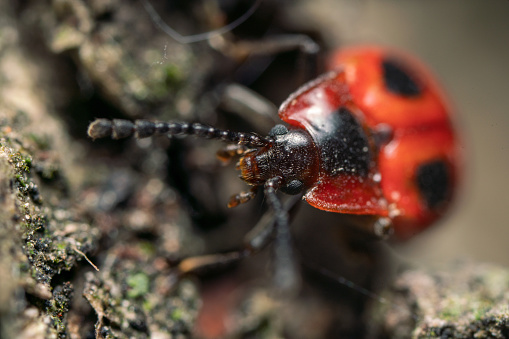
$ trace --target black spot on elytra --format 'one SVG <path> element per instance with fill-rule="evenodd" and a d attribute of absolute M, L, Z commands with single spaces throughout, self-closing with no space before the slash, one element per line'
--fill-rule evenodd
<path fill-rule="evenodd" d="M 386 88 L 391 92 L 395 94 L 407 97 L 414 97 L 419 96 L 422 92 L 421 88 L 417 82 L 405 68 L 398 62 L 394 60 L 389 59 L 385 59 L 382 64 L 383 72 L 383 76 Z"/>
<path fill-rule="evenodd" d="M 426 204 L 431 209 L 439 208 L 449 198 L 449 194 L 452 184 L 449 170 L 447 164 L 441 160 L 437 160 L 420 165 L 416 173 L 416 180 L 419 191 Z"/>

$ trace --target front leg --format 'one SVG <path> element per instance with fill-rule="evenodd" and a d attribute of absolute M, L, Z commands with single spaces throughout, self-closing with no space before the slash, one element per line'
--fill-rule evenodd
<path fill-rule="evenodd" d="M 274 261 L 274 279 L 276 287 L 280 292 L 287 293 L 294 292 L 300 286 L 299 274 L 293 251 L 290 229 L 289 228 L 289 213 L 284 209 L 282 204 L 276 193 L 283 183 L 281 177 L 275 177 L 265 182 L 265 195 L 269 204 L 274 212 L 275 226 Z"/>
<path fill-rule="evenodd" d="M 207 270 L 227 265 L 238 261 L 244 258 L 249 257 L 258 253 L 266 247 L 273 240 L 276 235 L 276 230 L 275 226 L 277 217 L 272 213 L 266 213 L 256 225 L 246 236 L 242 247 L 238 250 L 225 253 L 195 256 L 184 259 L 178 264 L 175 271 L 178 278 L 188 274 L 196 273 Z M 298 204 L 297 203 L 301 200 L 301 196 L 292 196 L 282 207 L 287 216 L 294 213 Z"/>

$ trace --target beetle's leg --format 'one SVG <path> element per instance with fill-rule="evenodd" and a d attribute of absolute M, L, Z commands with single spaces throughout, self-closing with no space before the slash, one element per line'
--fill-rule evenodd
<path fill-rule="evenodd" d="M 240 59 L 244 59 L 248 56 L 273 55 L 284 52 L 295 50 L 300 52 L 297 62 L 298 75 L 295 79 L 297 87 L 305 82 L 315 78 L 320 72 L 318 64 L 318 57 L 319 47 L 308 35 L 294 35 L 281 35 L 262 40 L 233 42 L 220 37 L 211 40 L 211 44 L 225 54 Z M 221 90 L 219 107 L 227 111 L 236 113 L 249 122 L 259 131 L 265 131 L 271 128 L 274 124 L 279 123 L 277 107 L 270 101 L 242 85 L 234 83 L 225 86 Z M 242 65 L 237 72 L 236 80 L 248 86 L 260 75 L 246 75 Z M 250 71 L 254 69 L 264 70 L 268 65 L 256 66 L 258 67 L 249 67 Z M 258 58 L 253 62 L 260 62 L 264 60 Z M 267 63 L 273 62 L 271 58 Z"/>
<path fill-rule="evenodd" d="M 229 201 L 228 204 L 228 208 L 232 208 L 238 206 L 239 204 L 243 204 L 253 199 L 256 195 L 257 191 L 257 186 L 253 186 L 248 192 L 241 192 L 232 196 Z"/>
<path fill-rule="evenodd" d="M 284 209 L 282 204 L 276 193 L 277 189 L 282 185 L 282 179 L 279 177 L 268 179 L 265 185 L 264 193 L 268 203 L 274 212 L 275 223 L 274 264 L 274 277 L 276 286 L 280 291 L 287 292 L 293 292 L 300 285 L 298 270 L 293 251 L 291 240 L 291 235 L 289 227 L 289 217 L 288 212 Z"/>
<path fill-rule="evenodd" d="M 256 0 L 246 12 L 236 19 L 228 24 L 217 29 L 201 33 L 190 35 L 183 35 L 179 33 L 173 28 L 164 22 L 159 13 L 155 10 L 150 1 L 146 0 L 141 0 L 142 4 L 153 22 L 164 32 L 169 36 L 178 42 L 184 44 L 188 44 L 202 41 L 210 39 L 216 36 L 222 35 L 229 32 L 239 26 L 253 14 L 262 2 L 262 0 Z"/>
<path fill-rule="evenodd" d="M 312 39 L 308 36 L 303 34 L 285 34 L 281 35 L 276 35 L 260 40 L 250 40 L 232 41 L 221 37 L 210 39 L 210 45 L 224 54 L 237 59 L 243 59 L 252 55 L 273 55 L 284 52 L 297 50 L 310 55 L 316 55 L 320 50 L 320 46 Z"/>
<path fill-rule="evenodd" d="M 188 36 L 183 36 L 166 24 L 148 0 L 143 0 L 142 3 L 154 23 L 164 32 L 177 41 L 185 44 L 208 40 L 210 45 L 224 54 L 240 60 L 245 58 L 250 55 L 273 55 L 277 53 L 294 50 L 298 50 L 304 55 L 316 57 L 320 49 L 318 44 L 313 41 L 309 36 L 302 34 L 294 34 L 278 35 L 258 41 L 241 41 L 233 42 L 222 35 L 227 33 L 242 23 L 254 13 L 262 0 L 255 1 L 248 11 L 231 23 L 218 29 L 200 34 Z"/>
<path fill-rule="evenodd" d="M 236 156 L 239 156 L 245 153 L 249 148 L 243 145 L 235 144 L 229 144 L 224 147 L 216 152 L 216 157 L 221 161 L 226 164 L 230 162 L 230 160 Z"/>
<path fill-rule="evenodd" d="M 274 229 L 274 220 L 272 214 L 266 214 L 253 229 L 253 230 L 246 235 L 243 246 L 240 250 L 225 253 L 205 255 L 196 256 L 187 258 L 181 261 L 177 268 L 177 272 L 179 275 L 183 275 L 191 273 L 196 273 L 204 270 L 213 269 L 214 267 L 223 266 L 234 262 L 257 253 L 270 243 Z"/>
<path fill-rule="evenodd" d="M 272 55 L 289 51 L 300 51 L 300 57 L 298 61 L 300 64 L 298 68 L 304 70 L 302 82 L 315 78 L 319 72 L 318 67 L 318 55 L 320 48 L 316 42 L 308 36 L 303 34 L 287 34 L 285 35 L 276 35 L 262 40 L 246 41 L 248 40 L 236 41 L 234 42 L 223 37 L 219 36 L 209 40 L 212 47 L 213 47 L 225 54 L 238 60 L 243 60 L 250 56 L 261 55 L 263 56 Z"/>
<path fill-rule="evenodd" d="M 175 272 L 179 276 L 197 272 L 219 266 L 223 266 L 237 261 L 243 258 L 251 256 L 259 252 L 267 246 L 272 240 L 274 236 L 276 219 L 272 213 L 266 213 L 252 230 L 245 236 L 243 245 L 240 250 L 221 254 L 214 254 L 190 257 L 183 260 L 179 263 Z M 286 215 L 291 214 L 296 210 L 297 203 L 300 201 L 300 196 L 292 196 L 284 205 L 283 209 Z"/>
<path fill-rule="evenodd" d="M 258 131 L 268 131 L 275 123 L 280 123 L 280 119 L 278 117 L 278 109 L 276 105 L 267 99 L 247 87 L 244 86 L 237 83 L 232 83 L 220 88 L 220 98 L 219 107 L 223 110 L 233 113 L 241 117 L 250 124 Z"/>
<path fill-rule="evenodd" d="M 112 120 L 104 119 L 97 119 L 90 124 L 87 132 L 92 139 L 110 137 L 114 139 L 126 138 L 134 135 L 137 138 L 144 138 L 152 136 L 165 134 L 169 136 L 194 136 L 209 139 L 217 139 L 229 143 L 237 144 L 255 148 L 269 145 L 273 141 L 269 138 L 265 138 L 255 133 L 249 132 L 237 132 L 226 130 L 204 125 L 199 123 L 173 122 L 155 122 L 144 120 L 137 120 L 134 122 L 127 120 L 116 119 Z"/>
<path fill-rule="evenodd" d="M 289 51 L 299 51 L 296 62 L 298 71 L 294 79 L 296 88 L 305 82 L 315 78 L 323 70 L 319 66 L 319 45 L 306 35 L 291 34 L 275 36 L 261 40 L 249 41 L 233 41 L 223 37 L 216 37 L 210 40 L 210 44 L 224 54 L 236 59 L 240 62 L 249 57 L 253 57 L 242 63 L 236 72 L 235 81 L 243 84 L 230 84 L 220 89 L 220 101 L 219 106 L 224 110 L 238 114 L 253 125 L 259 131 L 265 131 L 279 121 L 276 106 L 268 100 L 246 87 L 250 85 L 270 64 L 276 54 Z M 253 69 L 258 71 L 253 75 Z"/>

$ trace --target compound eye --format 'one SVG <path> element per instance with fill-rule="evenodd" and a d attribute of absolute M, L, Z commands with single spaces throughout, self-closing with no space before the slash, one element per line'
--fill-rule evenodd
<path fill-rule="evenodd" d="M 288 129 L 286 126 L 279 124 L 277 124 L 272 128 L 268 134 L 270 136 L 275 138 L 275 137 L 279 135 L 283 135 L 288 133 Z"/>
<path fill-rule="evenodd" d="M 407 97 L 414 97 L 418 96 L 423 92 L 416 80 L 412 76 L 399 61 L 390 59 L 385 59 L 382 63 L 383 72 L 383 76 L 386 88 L 391 92 L 395 94 Z"/>
<path fill-rule="evenodd" d="M 280 190 L 287 194 L 291 195 L 295 195 L 299 193 L 303 190 L 304 186 L 304 183 L 301 181 L 296 179 L 291 181 L 284 187 Z"/>
<path fill-rule="evenodd" d="M 441 160 L 437 160 L 426 163 L 419 166 L 416 173 L 416 180 L 417 186 L 422 197 L 429 209 L 434 209 L 438 208 L 448 201 L 451 190 L 452 182 L 449 169 L 446 163 Z"/>

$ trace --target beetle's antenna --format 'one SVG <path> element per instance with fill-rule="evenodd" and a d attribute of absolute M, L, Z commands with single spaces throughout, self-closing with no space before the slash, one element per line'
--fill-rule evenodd
<path fill-rule="evenodd" d="M 288 212 L 283 206 L 282 202 L 277 196 L 276 191 L 282 184 L 282 180 L 279 176 L 266 181 L 264 191 L 268 203 L 274 211 L 275 224 L 274 257 L 274 274 L 275 284 L 282 293 L 294 292 L 299 285 L 299 276 L 295 261 L 295 257 L 293 253 L 291 241 L 291 236 L 289 228 L 289 217 Z"/>
<path fill-rule="evenodd" d="M 226 33 L 237 27 L 249 18 L 256 10 L 259 6 L 262 0 L 256 0 L 250 8 L 241 16 L 232 22 L 218 29 L 199 34 L 183 36 L 174 29 L 165 23 L 157 12 L 148 0 L 140 0 L 142 4 L 154 23 L 164 32 L 178 42 L 185 44 L 193 43 L 210 39 L 212 37 Z"/>
<path fill-rule="evenodd" d="M 248 146 L 249 147 L 263 147 L 268 145 L 273 141 L 269 138 L 265 138 L 255 133 L 249 132 L 236 132 L 212 127 L 198 123 L 174 122 L 153 122 L 145 120 L 137 120 L 134 122 L 128 120 L 116 119 L 112 120 L 106 119 L 97 119 L 88 126 L 88 134 L 92 139 L 111 137 L 114 139 L 126 138 L 134 135 L 137 138 L 144 138 L 156 135 L 165 134 L 169 136 L 189 136 L 191 135 L 208 139 L 218 139 L 225 142 Z"/>

